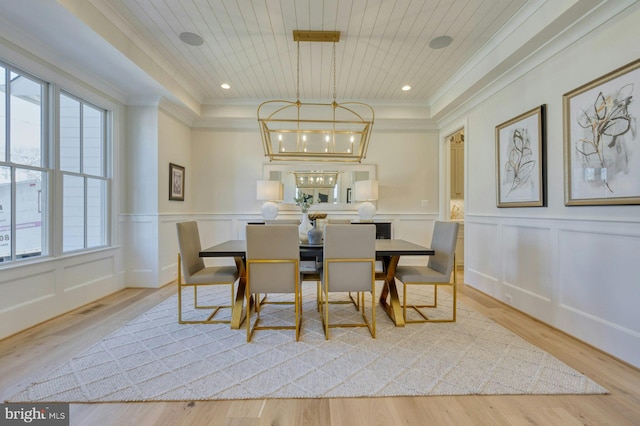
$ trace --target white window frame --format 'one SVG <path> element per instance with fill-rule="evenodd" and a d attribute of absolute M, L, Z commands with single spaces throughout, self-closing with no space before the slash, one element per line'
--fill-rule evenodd
<path fill-rule="evenodd" d="M 111 144 L 109 126 L 111 119 L 111 111 L 69 91 L 62 88 L 55 88 L 55 114 L 56 132 L 55 155 L 56 161 L 55 172 L 58 176 L 56 188 L 59 188 L 59 196 L 55 198 L 61 207 L 55 211 L 59 214 L 59 234 L 57 252 L 64 255 L 86 252 L 111 247 L 111 190 L 112 180 L 108 169 L 110 148 Z M 79 155 L 80 165 L 80 172 L 63 171 L 60 166 L 60 150 L 61 146 L 60 137 L 60 97 L 63 95 L 79 102 L 80 110 L 80 151 Z M 83 178 L 84 190 L 83 217 L 84 217 L 83 248 L 64 251 L 64 218 L 63 214 L 64 202 L 64 190 L 63 186 L 64 176 L 73 176 Z M 84 159 L 83 152 L 83 108 L 84 104 L 102 112 L 102 176 L 88 174 L 83 172 L 83 163 Z M 104 223 L 101 232 L 104 245 L 88 247 L 87 194 L 88 179 L 100 180 L 105 182 L 103 213 Z"/>
<path fill-rule="evenodd" d="M 78 85 L 75 81 L 62 78 L 48 69 L 41 78 L 25 70 L 35 64 L 17 66 L 12 64 L 3 57 L 0 57 L 0 66 L 5 69 L 8 76 L 11 71 L 29 78 L 43 85 L 41 108 L 41 167 L 28 166 L 0 159 L 0 166 L 10 167 L 12 175 L 12 197 L 11 204 L 12 238 L 11 259 L 0 263 L 0 270 L 30 263 L 56 259 L 113 248 L 114 235 L 113 210 L 113 191 L 114 179 L 113 175 L 114 135 L 113 127 L 114 111 L 120 111 L 117 105 L 98 93 L 89 91 L 85 93 L 84 86 Z M 59 130 L 60 120 L 59 102 L 61 93 L 100 111 L 102 115 L 102 176 L 79 173 L 63 172 L 60 168 L 59 154 L 60 148 Z M 15 169 L 28 169 L 37 170 L 43 173 L 41 203 L 46 212 L 42 217 L 42 248 L 41 255 L 23 258 L 16 258 L 15 238 L 16 218 Z M 85 184 L 84 207 L 85 224 L 84 235 L 84 248 L 63 252 L 63 174 L 83 176 Z M 103 219 L 101 233 L 102 245 L 87 248 L 87 200 L 86 187 L 87 178 L 104 181 L 104 202 L 102 214 Z M 6 93 L 6 101 L 7 114 L 10 114 L 10 93 Z M 5 137 L 8 146 L 10 130 L 7 125 Z M 9 151 L 5 160 L 10 160 Z M 58 80 L 63 81 L 63 88 Z"/>
<path fill-rule="evenodd" d="M 41 202 L 50 198 L 46 195 L 51 193 L 53 177 L 53 171 L 51 167 L 50 146 L 51 142 L 50 121 L 51 117 L 50 108 L 51 84 L 20 68 L 0 60 L 0 66 L 4 68 L 5 92 L 5 111 L 6 115 L 5 138 L 5 157 L 0 159 L 0 166 L 9 168 L 11 176 L 10 182 L 11 206 L 10 213 L 11 217 L 10 230 L 10 256 L 8 260 L 0 263 L 0 265 L 12 265 L 35 259 L 41 259 L 51 256 L 51 204 L 47 203 L 46 210 L 47 214 L 42 215 L 41 226 L 41 250 L 39 255 L 17 258 L 16 236 L 17 232 L 16 192 L 17 190 L 16 169 L 31 170 L 43 173 L 45 177 L 41 181 L 41 191 L 45 196 L 41 198 Z M 11 162 L 11 91 L 10 76 L 11 72 L 25 77 L 41 85 L 40 120 L 40 156 L 40 166 L 34 166 Z"/>

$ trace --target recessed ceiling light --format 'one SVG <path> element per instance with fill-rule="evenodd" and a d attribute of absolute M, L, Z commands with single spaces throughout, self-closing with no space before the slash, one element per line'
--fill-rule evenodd
<path fill-rule="evenodd" d="M 192 46 L 199 46 L 203 44 L 204 42 L 203 38 L 199 35 L 195 33 L 189 32 L 183 32 L 179 34 L 179 37 L 183 42 Z"/>
<path fill-rule="evenodd" d="M 411 90 L 411 86 L 409 85 L 405 85 L 402 87 L 402 91 L 407 91 Z"/>
<path fill-rule="evenodd" d="M 433 38 L 429 43 L 429 46 L 433 49 L 439 49 L 444 48 L 450 45 L 453 40 L 452 37 L 448 36 L 441 36 Z"/>
<path fill-rule="evenodd" d="M 226 83 L 222 83 L 220 87 L 223 89 L 227 90 L 231 88 L 232 87 L 228 84 Z"/>

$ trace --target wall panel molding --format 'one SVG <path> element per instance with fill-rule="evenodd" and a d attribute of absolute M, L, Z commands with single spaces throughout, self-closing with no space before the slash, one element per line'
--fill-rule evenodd
<path fill-rule="evenodd" d="M 0 292 L 5 295 L 0 306 L 0 339 L 4 338 L 115 292 L 124 288 L 123 275 L 117 269 L 122 250 L 117 247 L 57 258 L 45 259 L 16 267 L 3 270 L 3 280 L 0 284 Z M 84 273 L 74 274 L 82 270 Z"/>
<path fill-rule="evenodd" d="M 637 308 L 640 292 L 637 277 L 637 255 L 640 251 L 640 223 L 637 219 L 601 218 L 594 220 L 579 218 L 575 220 L 550 218 L 508 217 L 467 214 L 465 218 L 467 261 L 465 265 L 465 283 L 546 323 L 636 366 L 640 365 L 640 312 Z M 483 255 L 490 250 L 490 256 Z"/>

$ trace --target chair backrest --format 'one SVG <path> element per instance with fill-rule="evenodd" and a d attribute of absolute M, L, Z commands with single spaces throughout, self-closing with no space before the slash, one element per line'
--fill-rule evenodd
<path fill-rule="evenodd" d="M 265 220 L 265 224 L 270 225 L 300 225 L 300 220 L 298 219 L 275 219 L 273 220 Z"/>
<path fill-rule="evenodd" d="M 375 241 L 376 229 L 374 224 L 358 226 L 335 224 L 327 224 L 325 228 L 324 241 L 324 267 L 328 274 L 328 291 L 371 291 L 371 287 L 374 271 L 372 264 L 375 260 Z M 352 262 L 340 261 L 336 262 L 335 259 L 357 259 L 362 260 Z"/>
<path fill-rule="evenodd" d="M 431 244 L 431 248 L 435 251 L 435 255 L 430 256 L 428 266 L 432 269 L 448 276 L 451 272 L 453 267 L 456 244 L 459 224 L 455 222 L 449 222 L 435 221 L 434 228 Z"/>
<path fill-rule="evenodd" d="M 351 223 L 351 219 L 328 219 L 328 223 L 331 224 L 349 224 Z"/>
<path fill-rule="evenodd" d="M 246 256 L 250 289 L 251 293 L 294 293 L 297 276 L 297 270 L 299 266 L 299 237 L 298 226 L 292 225 L 265 225 L 261 226 L 247 225 L 246 229 L 247 247 Z M 291 260 L 291 262 L 272 263 L 266 262 L 251 262 L 263 260 Z"/>
<path fill-rule="evenodd" d="M 199 255 L 201 248 L 201 244 L 199 236 L 198 226 L 196 221 L 176 223 L 177 229 L 178 244 L 182 265 L 183 281 L 189 285 L 192 275 L 199 271 L 205 267 L 204 261 Z"/>

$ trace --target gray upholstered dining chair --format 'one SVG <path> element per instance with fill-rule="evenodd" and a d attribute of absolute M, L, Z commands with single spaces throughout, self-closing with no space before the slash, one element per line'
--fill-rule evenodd
<path fill-rule="evenodd" d="M 196 221 L 177 223 L 177 232 L 179 253 L 178 254 L 178 322 L 182 324 L 205 323 L 230 323 L 230 319 L 222 320 L 213 319 L 219 310 L 225 308 L 232 309 L 234 298 L 234 285 L 239 276 L 236 266 L 218 266 L 206 267 L 204 261 L 199 255 L 201 248 L 198 226 Z M 230 287 L 230 305 L 199 305 L 198 300 L 198 286 L 226 285 Z M 194 309 L 213 309 L 212 313 L 204 320 L 184 320 L 182 316 L 182 295 L 184 287 L 192 287 L 194 300 L 193 305 Z"/>
<path fill-rule="evenodd" d="M 329 339 L 329 328 L 338 327 L 367 327 L 374 339 L 376 335 L 375 286 L 375 239 L 376 229 L 373 224 L 361 226 L 328 224 L 325 228 L 323 262 L 320 297 L 321 315 L 325 333 L 325 338 Z M 329 323 L 329 292 L 355 292 L 364 323 Z M 364 292 L 371 292 L 371 320 L 368 319 L 365 313 Z"/>
<path fill-rule="evenodd" d="M 300 225 L 300 220 L 298 219 L 274 219 L 272 220 L 265 220 L 265 224 L 270 225 Z"/>
<path fill-rule="evenodd" d="M 454 222 L 447 222 L 435 221 L 431 244 L 431 248 L 435 251 L 435 255 L 430 256 L 427 266 L 397 266 L 394 276 L 403 283 L 403 316 L 406 323 L 439 322 L 456 322 L 456 290 L 457 278 L 455 268 L 455 251 L 459 224 Z M 451 316 L 446 318 L 430 318 L 424 313 L 424 308 L 438 308 L 438 286 L 450 286 L 453 290 Z M 433 286 L 433 303 L 427 304 L 408 304 L 408 288 L 412 285 Z M 415 310 L 423 319 L 407 320 L 407 307 Z M 453 272 L 453 281 L 451 278 Z"/>
<path fill-rule="evenodd" d="M 333 219 L 329 218 L 328 220 L 328 224 L 349 224 L 353 221 L 350 219 Z"/>
<path fill-rule="evenodd" d="M 298 227 L 294 225 L 247 225 L 246 230 L 247 243 L 246 258 L 246 274 L 247 342 L 250 342 L 255 330 L 274 329 L 294 329 L 296 333 L 296 341 L 299 341 L 302 316 L 302 298 L 300 286 L 299 259 L 299 238 Z M 295 309 L 295 324 L 291 326 L 281 325 L 260 326 L 260 312 L 265 304 L 293 304 Z M 290 293 L 294 295 L 294 301 L 278 301 L 272 302 L 267 300 L 268 295 L 273 293 Z M 251 298 L 254 294 L 254 306 L 257 316 L 255 323 L 251 325 Z M 261 294 L 265 294 L 263 298 L 259 298 Z"/>

